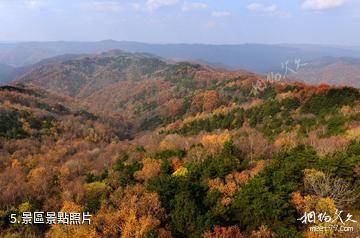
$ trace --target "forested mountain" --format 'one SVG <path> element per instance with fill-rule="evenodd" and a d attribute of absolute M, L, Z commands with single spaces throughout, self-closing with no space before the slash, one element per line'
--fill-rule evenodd
<path fill-rule="evenodd" d="M 96 110 L 108 112 L 120 112 L 142 128 L 154 128 L 159 125 L 159 121 L 168 121 L 183 115 L 189 110 L 192 96 L 199 92 L 207 90 L 204 100 L 209 100 L 207 110 L 211 110 L 218 106 L 217 103 L 228 103 L 224 97 L 224 102 L 217 102 L 213 106 L 211 100 L 219 100 L 218 92 L 224 91 L 224 96 L 238 100 L 247 96 L 251 89 L 251 81 L 260 77 L 245 71 L 231 71 L 217 70 L 197 64 L 181 63 L 169 64 L 152 56 L 141 54 L 132 54 L 119 51 L 112 51 L 98 55 L 88 55 L 56 64 L 46 64 L 19 78 L 15 83 L 29 83 L 76 98 L 86 103 Z M 224 80 L 233 81 L 244 81 L 247 85 L 247 91 L 233 96 L 232 91 L 225 88 Z"/>
<path fill-rule="evenodd" d="M 58 64 L 54 63 L 45 64 L 26 74 L 17 80 L 17 82 L 36 84 L 48 89 L 60 92 L 67 95 L 77 98 L 84 98 L 92 94 L 96 91 L 117 82 L 127 80 L 138 81 L 148 76 L 156 71 L 163 69 L 165 65 L 164 62 L 150 56 L 125 53 L 120 51 L 112 51 L 98 55 L 85 55 L 74 59 L 66 60 Z"/>
<path fill-rule="evenodd" d="M 333 216 L 338 208 L 358 221 L 360 214 L 360 90 L 351 87 L 311 86 L 301 83 L 270 82 L 258 75 L 244 71 L 225 71 L 187 62 L 169 63 L 148 55 L 113 51 L 96 55 L 84 55 L 60 62 L 43 65 L 20 78 L 10 86 L 0 87 L 0 237 L 206 237 L 294 238 L 299 237 L 356 237 L 360 235 L 359 223 L 346 223 L 354 228 L 353 232 L 311 232 L 309 226 L 323 224 L 318 220 L 313 224 L 303 224 L 299 219 L 307 212 L 326 213 Z M 12 212 L 20 216 L 23 211 L 61 211 L 87 211 L 93 215 L 91 225 L 72 226 L 39 224 L 35 225 L 10 224 L 9 217 Z"/>

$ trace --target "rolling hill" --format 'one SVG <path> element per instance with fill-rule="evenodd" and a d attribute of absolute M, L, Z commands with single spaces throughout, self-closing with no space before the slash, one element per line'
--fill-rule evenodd
<path fill-rule="evenodd" d="M 190 105 L 186 99 L 191 97 L 198 91 L 224 88 L 227 86 L 221 84 L 224 80 L 235 81 L 254 80 L 259 77 L 254 74 L 244 71 L 232 71 L 216 70 L 209 67 L 184 62 L 180 63 L 170 64 L 152 56 L 144 54 L 132 54 L 119 51 L 111 51 L 106 53 L 94 55 L 86 55 L 57 64 L 49 64 L 41 66 L 17 79 L 14 83 L 32 84 L 46 89 L 67 95 L 87 103 L 91 107 L 96 110 L 115 112 L 121 112 L 144 127 L 151 126 L 163 114 L 174 109 L 174 118 L 182 114 Z M 231 96 L 231 91 L 227 91 L 227 96 L 237 98 L 247 96 L 242 93 Z M 246 89 L 249 93 L 251 88 Z"/>
<path fill-rule="evenodd" d="M 301 81 L 310 84 L 318 84 L 343 85 L 356 87 L 360 87 L 360 60 L 355 58 L 323 58 L 308 62 L 308 64 L 300 69 L 296 74 L 291 74 L 289 78 L 294 81 Z"/>

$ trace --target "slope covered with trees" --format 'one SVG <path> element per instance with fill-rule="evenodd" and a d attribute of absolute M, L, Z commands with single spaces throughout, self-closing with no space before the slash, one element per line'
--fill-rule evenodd
<path fill-rule="evenodd" d="M 314 211 L 334 215 L 337 208 L 353 215 L 354 220 L 359 220 L 360 164 L 360 93 L 358 89 L 346 87 L 310 86 L 299 83 L 271 83 L 263 81 L 265 87 L 254 94 L 253 85 L 262 77 L 246 72 L 227 72 L 189 63 L 168 64 L 148 56 L 130 55 L 118 52 L 42 67 L 19 81 L 35 84 L 17 85 L 0 88 L 0 234 L 4 237 L 223 237 L 279 237 L 283 238 L 310 237 L 357 237 L 360 229 L 357 223 L 347 224 L 355 227 L 352 233 L 309 232 L 309 225 L 298 220 L 305 212 Z M 92 214 L 91 225 L 74 226 L 10 224 L 9 217 L 13 212 L 20 216 L 23 211 L 61 211 L 86 211 Z M 62 75 L 68 66 L 72 76 L 81 72 L 82 79 Z M 73 83 L 78 80 L 80 91 Z M 101 75 L 110 77 L 100 81 Z M 117 65 L 120 61 L 131 63 Z"/>

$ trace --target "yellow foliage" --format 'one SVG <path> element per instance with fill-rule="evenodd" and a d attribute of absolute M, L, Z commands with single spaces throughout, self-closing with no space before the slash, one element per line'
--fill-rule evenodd
<path fill-rule="evenodd" d="M 288 92 L 280 93 L 275 97 L 279 100 L 281 100 L 292 96 L 293 95 L 291 91 Z"/>
<path fill-rule="evenodd" d="M 287 149 L 291 149 L 295 147 L 296 145 L 296 138 L 297 134 L 294 132 L 290 133 L 281 133 L 277 138 L 274 143 L 275 146 L 279 148 Z"/>
<path fill-rule="evenodd" d="M 305 211 L 308 212 L 314 211 L 315 207 L 317 203 L 317 197 L 313 195 L 308 195 L 304 197 L 305 207 Z"/>
<path fill-rule="evenodd" d="M 348 139 L 356 139 L 360 138 L 360 126 L 357 127 L 349 129 L 346 131 L 346 135 Z"/>
<path fill-rule="evenodd" d="M 219 144 L 223 145 L 226 141 L 230 140 L 230 135 L 227 130 L 226 132 L 223 133 L 218 135 L 217 134 L 209 135 L 204 135 L 201 140 L 201 142 L 203 145 L 207 145 L 210 146 L 215 144 Z"/>
<path fill-rule="evenodd" d="M 85 184 L 86 197 L 93 196 L 99 196 L 109 191 L 110 189 L 110 187 L 106 184 L 103 182 L 91 182 L 93 183 Z"/>
<path fill-rule="evenodd" d="M 226 106 L 222 106 L 210 112 L 199 112 L 194 116 L 188 116 L 183 120 L 183 124 L 191 123 L 192 122 L 196 120 L 206 119 L 211 117 L 212 116 L 220 114 L 225 114 L 237 108 L 239 108 L 237 104 L 235 103 L 230 104 L 232 105 Z"/>
<path fill-rule="evenodd" d="M 182 166 L 178 168 L 172 175 L 173 176 L 186 176 L 188 173 L 188 169 L 184 167 L 182 167 Z"/>
<path fill-rule="evenodd" d="M 23 121 L 22 129 L 26 132 L 30 134 L 32 134 L 32 133 L 33 129 L 32 131 L 30 124 L 26 121 Z"/>
<path fill-rule="evenodd" d="M 52 225 L 50 229 L 46 234 L 45 238 L 71 238 L 75 237 L 84 238 L 96 238 L 100 237 L 98 236 L 94 227 L 92 224 L 88 225 L 63 225 L 55 224 L 57 225 Z M 75 212 L 81 213 L 83 211 L 82 207 L 74 203 L 69 201 L 65 201 L 61 210 L 61 212 L 68 212 L 66 213 Z"/>
<path fill-rule="evenodd" d="M 219 134 L 204 135 L 201 139 L 201 142 L 204 146 L 206 150 L 209 154 L 213 154 L 217 153 L 223 149 L 223 146 L 225 142 L 230 140 L 232 138 L 227 130 L 223 133 Z"/>
<path fill-rule="evenodd" d="M 117 195 L 119 195 L 118 200 L 113 200 L 114 204 L 118 206 L 114 209 L 104 206 L 100 210 L 97 214 L 95 221 L 95 225 L 101 237 L 121 237 L 126 238 L 130 237 L 139 238 L 143 237 L 150 230 L 159 228 L 161 223 L 160 220 L 164 214 L 164 210 L 162 209 L 158 194 L 144 192 L 141 186 L 136 185 L 133 187 L 129 187 L 127 191 L 122 192 Z"/>
<path fill-rule="evenodd" d="M 63 206 L 61 210 L 63 212 L 82 212 L 83 210 L 81 206 L 73 202 L 69 201 L 64 201 Z"/>
<path fill-rule="evenodd" d="M 323 172 L 313 169 L 305 169 L 304 172 L 304 183 L 305 187 L 311 186 L 311 184 L 313 184 L 326 176 L 325 175 Z"/>
<path fill-rule="evenodd" d="M 29 202 L 25 202 L 19 205 L 19 212 L 30 212 L 32 208 L 31 204 Z"/>
<path fill-rule="evenodd" d="M 315 207 L 315 209 L 318 213 L 322 213 L 326 212 L 328 214 L 334 214 L 337 208 L 336 207 L 334 200 L 330 198 L 320 198 L 317 203 Z"/>
<path fill-rule="evenodd" d="M 96 132 L 95 129 L 91 128 L 90 130 L 89 128 L 89 133 L 88 135 L 85 139 L 91 142 L 98 142 L 100 138 L 99 137 Z"/>

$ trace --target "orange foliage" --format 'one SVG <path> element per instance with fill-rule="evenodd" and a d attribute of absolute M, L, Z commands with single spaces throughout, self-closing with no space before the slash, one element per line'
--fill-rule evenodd
<path fill-rule="evenodd" d="M 172 167 L 173 171 L 175 171 L 181 167 L 182 167 L 183 163 L 183 162 L 182 160 L 178 158 L 175 158 L 171 160 Z"/>
<path fill-rule="evenodd" d="M 212 91 L 208 91 L 204 93 L 204 97 L 203 110 L 207 112 L 209 112 L 213 110 L 218 106 L 219 102 L 219 95 L 217 91 L 213 90 Z"/>
<path fill-rule="evenodd" d="M 226 175 L 225 179 L 225 183 L 219 178 L 211 179 L 208 181 L 208 185 L 210 189 L 216 189 L 220 192 L 222 193 L 222 199 L 221 201 L 222 205 L 227 206 L 231 205 L 234 196 L 236 192 L 238 192 L 240 188 L 244 185 L 250 180 L 261 172 L 265 167 L 267 163 L 263 160 L 259 160 L 261 161 L 255 162 L 257 164 L 252 168 L 248 170 L 245 170 L 241 172 L 234 172 L 227 175 Z"/>
<path fill-rule="evenodd" d="M 218 107 L 219 103 L 219 95 L 217 91 L 213 90 L 210 90 L 203 93 L 195 95 L 193 98 L 191 106 L 192 111 L 204 111 L 209 112 L 213 110 Z"/>
<path fill-rule="evenodd" d="M 295 206 L 298 211 L 304 211 L 306 207 L 306 204 L 304 198 L 299 191 L 298 191 L 291 193 L 291 201 Z"/>
<path fill-rule="evenodd" d="M 92 224 L 88 225 L 68 225 L 56 224 L 51 226 L 50 230 L 46 233 L 46 238 L 71 238 L 75 237 L 84 238 L 96 238 L 100 237 L 98 236 L 94 227 Z M 82 207 L 72 202 L 65 201 L 63 207 L 60 212 L 68 212 L 66 213 L 76 212 L 80 213 L 84 211 L 83 210 Z"/>
<path fill-rule="evenodd" d="M 213 232 L 206 232 L 203 236 L 203 238 L 245 238 L 245 237 L 241 232 L 238 226 L 234 226 L 226 227 L 215 226 Z"/>
<path fill-rule="evenodd" d="M 317 89 L 316 93 L 326 93 L 330 88 L 331 87 L 327 84 L 320 84 Z"/>
<path fill-rule="evenodd" d="M 143 187 L 139 185 L 135 185 L 134 187 L 129 187 L 124 191 L 119 191 L 113 195 L 112 200 L 117 209 L 110 209 L 109 207 L 103 206 L 98 213 L 95 220 L 96 227 L 102 237 L 106 237 L 110 238 L 115 237 L 124 237 L 122 238 L 133 237 L 140 238 L 147 232 L 152 229 L 158 229 L 160 225 L 160 220 L 164 215 L 164 210 L 161 206 L 158 193 L 143 192 Z"/>
<path fill-rule="evenodd" d="M 159 175 L 161 171 L 161 167 L 162 161 L 149 158 L 142 159 L 143 167 L 140 171 L 135 172 L 134 177 L 139 180 L 145 181 L 146 182 L 150 179 L 154 177 Z"/>

